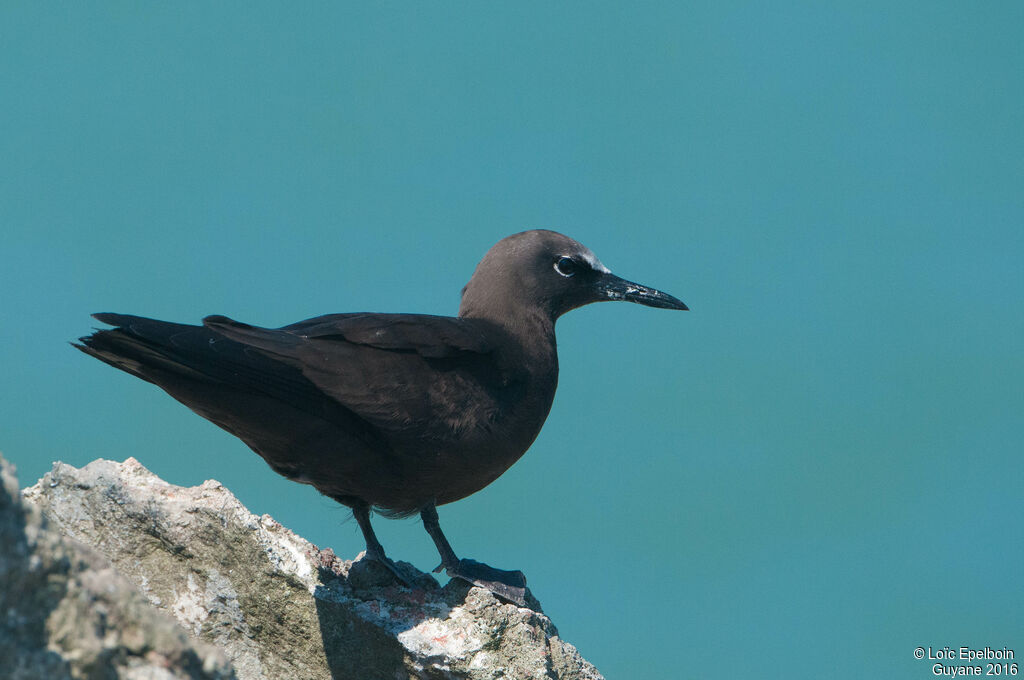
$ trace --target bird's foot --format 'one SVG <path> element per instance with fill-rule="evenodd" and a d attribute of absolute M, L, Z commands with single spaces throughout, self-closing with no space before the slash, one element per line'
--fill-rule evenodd
<path fill-rule="evenodd" d="M 493 568 L 486 564 L 470 559 L 461 559 L 450 565 L 441 564 L 433 571 L 437 573 L 444 569 L 448 576 L 461 579 L 470 583 L 486 589 L 505 601 L 524 607 L 528 607 L 525 597 L 527 592 L 525 575 L 520 570 L 509 571 Z"/>
<path fill-rule="evenodd" d="M 373 552 L 365 552 L 362 557 L 354 562 L 349 572 L 349 581 L 354 580 L 358 583 L 365 586 L 376 585 L 384 585 L 384 581 L 390 578 L 396 580 L 401 586 L 411 587 L 413 584 L 408 575 L 402 570 L 400 566 L 384 555 Z"/>

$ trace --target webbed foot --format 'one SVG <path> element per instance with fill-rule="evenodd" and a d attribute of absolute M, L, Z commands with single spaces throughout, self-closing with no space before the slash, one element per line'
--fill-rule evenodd
<path fill-rule="evenodd" d="M 520 570 L 510 571 L 497 569 L 475 560 L 463 558 L 456 563 L 450 566 L 441 565 L 433 571 L 438 572 L 443 568 L 449 577 L 461 579 L 477 586 L 487 589 L 499 598 L 522 607 L 528 607 L 525 597 L 527 592 L 525 575 Z"/>
<path fill-rule="evenodd" d="M 406 587 L 412 587 L 413 584 L 409 577 L 400 566 L 385 556 L 375 554 L 371 552 L 366 552 L 352 564 L 349 570 L 348 579 L 355 586 L 364 588 L 385 586 L 395 584 Z"/>
<path fill-rule="evenodd" d="M 413 586 L 408 577 L 399 566 L 396 562 L 383 555 L 379 556 L 370 553 L 366 553 L 365 559 L 373 560 L 384 567 L 404 586 Z"/>

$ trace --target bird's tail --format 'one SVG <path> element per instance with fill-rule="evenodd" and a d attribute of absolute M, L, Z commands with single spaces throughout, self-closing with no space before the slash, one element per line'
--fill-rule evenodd
<path fill-rule="evenodd" d="M 152 383 L 161 384 L 154 372 L 169 372 L 193 378 L 210 378 L 193 368 L 183 355 L 189 354 L 189 345 L 200 345 L 209 339 L 202 336 L 211 334 L 201 327 L 166 322 L 135 316 L 111 313 L 99 313 L 92 316 L 98 320 L 116 327 L 112 329 L 98 330 L 88 336 L 80 337 L 78 343 L 71 343 L 78 349 L 112 366 Z"/>

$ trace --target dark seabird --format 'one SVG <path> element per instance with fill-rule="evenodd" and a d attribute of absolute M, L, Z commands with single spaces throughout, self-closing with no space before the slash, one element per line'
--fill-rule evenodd
<path fill-rule="evenodd" d="M 524 604 L 525 578 L 521 572 L 500 570 L 456 555 L 439 527 L 436 506 L 462 499 L 487 486 L 519 459 L 536 438 L 549 412 L 556 389 L 558 369 L 554 325 L 559 315 L 591 302 L 622 300 L 660 308 L 687 310 L 686 305 L 671 295 L 616 277 L 582 244 L 554 231 L 533 230 L 506 237 L 488 251 L 463 290 L 458 317 L 372 313 L 329 314 L 271 330 L 217 316 L 206 317 L 200 327 L 113 313 L 95 314 L 96 319 L 117 328 L 97 331 L 74 346 L 98 359 L 156 385 L 201 416 L 240 438 L 282 476 L 314 486 L 319 492 L 352 509 L 366 541 L 366 555 L 395 570 L 370 525 L 371 508 L 393 518 L 419 513 L 448 574 L 485 587 L 506 600 Z"/>

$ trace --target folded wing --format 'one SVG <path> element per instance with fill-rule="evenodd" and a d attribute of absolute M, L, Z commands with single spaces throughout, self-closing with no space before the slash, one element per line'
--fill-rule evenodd
<path fill-rule="evenodd" d="M 312 319 L 278 329 L 260 328 L 219 316 L 205 318 L 204 325 L 219 335 L 262 353 L 267 357 L 298 370 L 317 389 L 388 436 L 406 441 L 413 432 L 418 439 L 452 440 L 452 433 L 460 433 L 471 425 L 480 426 L 499 416 L 498 390 L 507 389 L 512 380 L 499 369 L 485 330 L 473 321 L 460 318 L 405 314 L 337 314 Z"/>

